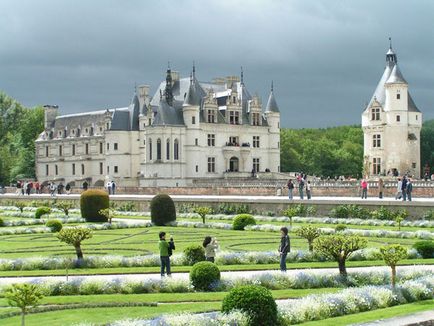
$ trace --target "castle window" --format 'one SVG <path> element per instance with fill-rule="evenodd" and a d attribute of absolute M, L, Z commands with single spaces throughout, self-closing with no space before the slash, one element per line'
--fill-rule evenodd
<path fill-rule="evenodd" d="M 196 123 L 196 119 L 195 118 L 197 117 L 193 116 L 192 119 L 192 124 L 195 124 Z"/>
<path fill-rule="evenodd" d="M 376 148 L 380 148 L 381 146 L 381 135 L 379 134 L 374 134 L 373 137 L 373 147 Z"/>
<path fill-rule="evenodd" d="M 208 157 L 208 172 L 211 173 L 215 173 L 215 157 Z"/>
<path fill-rule="evenodd" d="M 174 144 L 174 160 L 178 160 L 179 158 L 179 144 L 178 139 L 175 139 Z"/>
<path fill-rule="evenodd" d="M 215 111 L 213 110 L 207 110 L 207 122 L 210 123 L 214 123 L 216 122 Z"/>
<path fill-rule="evenodd" d="M 260 159 L 258 158 L 253 158 L 253 169 L 255 172 L 259 172 L 260 168 Z"/>
<path fill-rule="evenodd" d="M 228 142 L 227 146 L 239 146 L 239 142 L 238 137 L 234 136 L 230 136 L 229 139 L 229 144 Z"/>
<path fill-rule="evenodd" d="M 379 175 L 381 172 L 381 158 L 373 158 L 373 163 L 372 167 L 373 169 L 372 171 L 374 175 Z"/>
<path fill-rule="evenodd" d="M 150 117 L 148 120 L 148 124 L 151 125 L 152 123 L 151 124 L 152 121 Z"/>
<path fill-rule="evenodd" d="M 418 119 L 418 115 L 415 116 L 416 122 Z"/>
<path fill-rule="evenodd" d="M 76 171 L 75 170 L 75 163 L 73 163 L 72 166 L 72 175 L 75 175 Z"/>
<path fill-rule="evenodd" d="M 101 161 L 99 164 L 99 171 L 100 175 L 103 175 L 103 164 Z"/>
<path fill-rule="evenodd" d="M 215 146 L 215 134 L 208 134 L 207 137 L 207 142 L 208 146 Z"/>
<path fill-rule="evenodd" d="M 72 155 L 74 156 L 76 153 L 76 148 L 75 144 L 72 144 Z"/>
<path fill-rule="evenodd" d="M 417 162 L 413 162 L 412 164 L 412 168 L 415 169 L 416 169 L 417 164 L 415 163 Z"/>
<path fill-rule="evenodd" d="M 63 152 L 62 154 L 63 151 L 62 150 L 62 145 L 59 145 L 59 156 L 62 156 Z"/>
<path fill-rule="evenodd" d="M 162 151 L 161 146 L 161 139 L 157 139 L 157 160 L 161 160 L 162 154 L 161 156 L 162 152 L 161 154 Z"/>
<path fill-rule="evenodd" d="M 49 155 L 49 147 L 47 146 L 45 146 L 45 156 L 48 157 Z"/>
<path fill-rule="evenodd" d="M 397 115 L 396 117 L 396 121 L 399 122 L 400 122 L 400 115 Z"/>
<path fill-rule="evenodd" d="M 110 147 L 108 142 L 107 144 L 106 148 L 107 146 L 107 151 L 108 151 Z"/>
<path fill-rule="evenodd" d="M 56 163 L 55 168 L 55 175 L 58 175 L 58 166 Z"/>
<path fill-rule="evenodd" d="M 237 111 L 229 111 L 229 123 L 232 124 L 237 124 L 238 126 L 239 122 L 239 112 Z"/>
<path fill-rule="evenodd" d="M 114 166 L 114 173 L 118 173 L 118 166 Z"/>
<path fill-rule="evenodd" d="M 170 160 L 170 140 L 169 137 L 166 141 L 166 160 Z"/>
<path fill-rule="evenodd" d="M 152 161 L 152 139 L 149 139 L 149 160 Z"/>
<path fill-rule="evenodd" d="M 84 164 L 81 164 L 81 174 L 84 175 L 85 173 L 85 168 Z"/>
<path fill-rule="evenodd" d="M 47 163 L 45 167 L 46 169 L 46 176 L 50 175 L 49 174 L 49 166 Z"/>
<path fill-rule="evenodd" d="M 260 146 L 260 137 L 258 136 L 253 136 L 253 147 L 255 148 L 259 148 Z"/>
<path fill-rule="evenodd" d="M 89 145 L 87 142 L 85 145 L 85 154 L 88 155 L 89 153 Z"/>
<path fill-rule="evenodd" d="M 114 150 L 118 150 L 118 143 L 114 143 Z"/>
<path fill-rule="evenodd" d="M 372 108 L 371 111 L 371 120 L 376 120 L 376 121 L 380 120 L 380 108 Z"/>
<path fill-rule="evenodd" d="M 99 153 L 102 154 L 103 154 L 103 144 L 101 141 L 99 144 Z"/>
<path fill-rule="evenodd" d="M 88 134 L 88 128 L 86 128 L 85 131 L 86 134 Z"/>
<path fill-rule="evenodd" d="M 397 100 L 401 99 L 400 98 L 400 94 L 397 94 L 396 97 Z"/>
<path fill-rule="evenodd" d="M 198 172 L 198 165 L 196 165 L 196 172 Z"/>
<path fill-rule="evenodd" d="M 252 113 L 252 125 L 257 126 L 261 125 L 260 124 L 260 114 L 258 113 Z"/>

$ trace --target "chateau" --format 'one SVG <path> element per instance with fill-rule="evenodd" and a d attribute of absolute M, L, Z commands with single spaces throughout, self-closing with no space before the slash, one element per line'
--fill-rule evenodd
<path fill-rule="evenodd" d="M 386 67 L 373 95 L 362 115 L 362 126 L 364 133 L 364 174 L 370 176 L 408 174 L 419 179 L 421 170 L 420 159 L 420 133 L 422 125 L 422 114 L 416 106 L 408 90 L 408 83 L 404 78 L 397 64 L 397 57 L 391 46 L 386 54 Z"/>
<path fill-rule="evenodd" d="M 274 96 L 273 85 L 264 111 L 259 97 L 251 95 L 245 86 L 242 72 L 240 78 L 234 76 L 216 79 L 212 82 L 198 82 L 194 66 L 190 78 L 180 78 L 178 73 L 168 69 L 165 82 L 161 83 L 153 96 L 149 96 L 149 86 L 139 86 L 129 106 L 124 108 L 112 108 L 98 111 L 58 116 L 58 106 L 45 106 L 45 129 L 36 141 L 36 172 L 38 181 L 45 183 L 53 181 L 78 187 L 85 181 L 92 186 L 103 186 L 108 180 L 114 180 L 119 186 L 183 186 L 191 184 L 196 180 L 237 177 L 241 178 L 250 177 L 259 172 L 280 172 L 280 112 Z"/>

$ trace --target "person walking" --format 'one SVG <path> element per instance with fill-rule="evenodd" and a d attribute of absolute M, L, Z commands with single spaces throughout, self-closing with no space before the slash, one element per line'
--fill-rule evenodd
<path fill-rule="evenodd" d="M 71 185 L 69 183 L 65 186 L 66 193 L 68 196 L 71 192 Z"/>
<path fill-rule="evenodd" d="M 299 195 L 301 200 L 305 199 L 304 198 L 304 186 L 305 184 L 304 179 L 302 176 L 299 180 L 299 186 L 298 184 L 299 190 Z"/>
<path fill-rule="evenodd" d="M 307 199 L 310 200 L 311 198 L 311 185 L 310 181 L 307 181 L 306 187 L 306 191 Z"/>
<path fill-rule="evenodd" d="M 64 186 L 63 183 L 60 183 L 57 188 L 57 193 L 60 195 L 62 195 Z"/>
<path fill-rule="evenodd" d="M 159 233 L 159 249 L 161 265 L 161 276 L 164 277 L 166 272 L 167 276 L 171 276 L 170 260 L 169 255 L 169 243 L 166 241 L 165 236 L 166 238 L 166 233 L 162 231 L 162 232 Z"/>
<path fill-rule="evenodd" d="M 379 178 L 378 185 L 379 194 L 379 198 L 382 199 L 383 197 L 384 186 L 384 182 L 382 178 Z"/>
<path fill-rule="evenodd" d="M 86 191 L 88 189 L 88 185 L 87 181 L 84 181 L 82 185 L 83 191 Z"/>
<path fill-rule="evenodd" d="M 281 242 L 279 247 L 280 263 L 280 269 L 282 272 L 286 272 L 287 268 L 286 267 L 286 258 L 289 251 L 290 253 L 290 240 L 288 234 L 288 229 L 287 227 L 283 227 L 280 229 L 281 233 Z"/>
<path fill-rule="evenodd" d="M 289 200 L 292 200 L 293 198 L 293 193 L 294 185 L 292 181 L 292 179 L 289 179 L 288 183 L 287 184 L 288 190 L 288 194 Z"/>
<path fill-rule="evenodd" d="M 406 190 L 408 201 L 412 201 L 412 193 L 413 187 L 411 179 L 409 178 L 407 183 Z"/>
<path fill-rule="evenodd" d="M 39 182 L 36 182 L 35 185 L 35 192 L 36 194 L 40 194 L 40 186 Z"/>
<path fill-rule="evenodd" d="M 367 199 L 368 183 L 364 178 L 361 182 L 361 186 L 362 194 L 361 198 L 363 199 Z"/>
<path fill-rule="evenodd" d="M 111 195 L 111 193 L 112 185 L 110 181 L 108 181 L 106 185 L 107 190 L 109 195 Z"/>
<path fill-rule="evenodd" d="M 398 180 L 397 187 L 397 192 L 395 196 L 395 200 L 397 200 L 402 198 L 402 182 L 400 178 L 396 179 Z"/>
<path fill-rule="evenodd" d="M 215 261 L 216 250 L 218 249 L 218 244 L 216 238 L 212 238 L 211 236 L 206 236 L 203 242 L 203 246 L 205 249 L 205 255 L 206 261 L 210 261 L 210 262 L 214 263 Z"/>
<path fill-rule="evenodd" d="M 56 194 L 57 187 L 56 185 L 53 181 L 50 185 L 49 190 L 50 190 L 50 194 L 53 198 Z"/>
<path fill-rule="evenodd" d="M 406 201 L 407 193 L 407 189 L 406 191 L 407 185 L 407 181 L 408 183 L 406 176 L 404 176 L 402 180 L 401 190 L 403 201 Z"/>
<path fill-rule="evenodd" d="M 116 185 L 114 181 L 112 179 L 111 184 L 111 191 L 112 195 L 115 195 Z"/>

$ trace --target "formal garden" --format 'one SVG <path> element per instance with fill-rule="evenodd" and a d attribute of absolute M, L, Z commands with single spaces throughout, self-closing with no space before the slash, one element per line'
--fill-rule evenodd
<path fill-rule="evenodd" d="M 428 211 L 422 216 L 411 216 L 403 209 L 395 210 L 383 207 L 371 211 L 356 205 L 339 205 L 327 216 L 318 216 L 316 206 L 295 204 L 278 213 L 252 211 L 248 205 L 223 203 L 214 208 L 192 204 L 175 206 L 169 196 L 155 196 L 149 212 L 138 212 L 135 202 L 111 203 L 107 195 L 94 190 L 83 193 L 79 208 L 70 201 L 57 199 L 7 202 L 0 207 L 0 324 L 5 325 L 25 324 L 30 325 L 188 325 L 289 325 L 293 324 L 344 325 L 434 309 L 434 225 L 433 212 Z M 176 249 L 171 257 L 172 277 L 160 277 L 158 235 L 162 230 L 175 239 Z M 292 249 L 287 258 L 287 273 L 279 272 L 279 247 L 281 226 L 288 226 Z M 214 263 L 205 262 L 205 253 L 202 243 L 206 235 L 217 238 L 219 247 Z"/>

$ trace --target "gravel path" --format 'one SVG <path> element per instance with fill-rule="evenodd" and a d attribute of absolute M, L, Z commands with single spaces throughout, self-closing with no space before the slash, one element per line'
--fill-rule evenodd
<path fill-rule="evenodd" d="M 387 319 L 382 319 L 375 321 L 366 323 L 356 324 L 352 326 L 393 326 L 416 325 L 434 325 L 434 308 L 433 310 L 416 313 L 408 315 L 400 316 Z M 426 323 L 421 324 L 425 321 Z"/>

